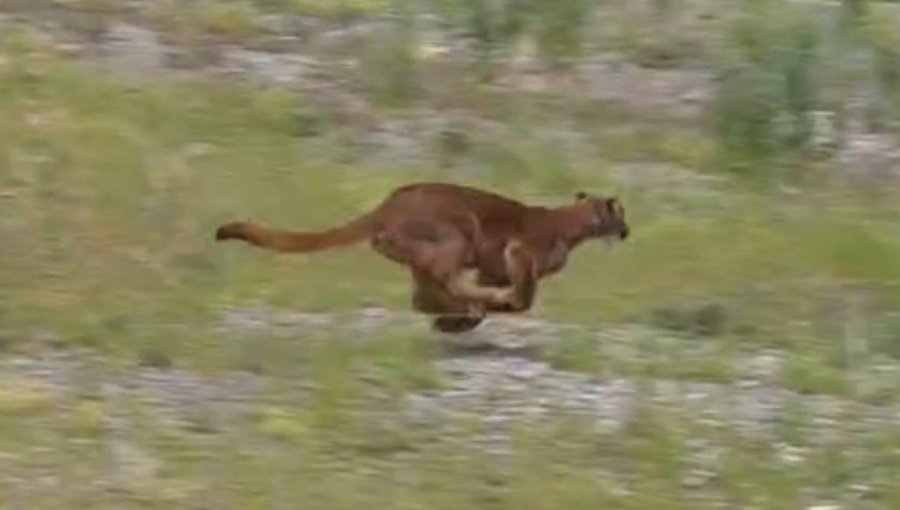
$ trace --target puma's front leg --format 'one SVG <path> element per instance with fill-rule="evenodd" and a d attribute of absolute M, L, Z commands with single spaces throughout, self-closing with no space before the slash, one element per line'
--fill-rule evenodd
<path fill-rule="evenodd" d="M 511 287 L 503 289 L 503 299 L 506 304 L 506 310 L 512 312 L 521 312 L 530 309 L 533 303 L 537 287 L 536 265 L 533 258 L 523 243 L 514 239 L 505 247 L 504 256 L 507 268 L 507 272 L 512 283 Z"/>
<path fill-rule="evenodd" d="M 460 272 L 449 280 L 447 284 L 448 291 L 453 295 L 459 298 L 477 303 L 487 307 L 496 306 L 504 306 L 510 304 L 514 299 L 514 287 L 496 287 L 480 285 L 474 278 L 475 274 L 473 270 L 465 270 Z"/>

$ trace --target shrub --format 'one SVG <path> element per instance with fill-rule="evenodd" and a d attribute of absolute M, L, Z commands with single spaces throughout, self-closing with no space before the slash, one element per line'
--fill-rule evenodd
<path fill-rule="evenodd" d="M 394 4 L 389 24 L 376 35 L 369 58 L 369 64 L 373 69 L 365 75 L 371 77 L 369 88 L 376 100 L 387 105 L 398 106 L 406 104 L 419 97 L 421 90 L 416 52 L 418 41 L 414 12 L 410 4 L 401 0 Z"/>
<path fill-rule="evenodd" d="M 319 18 L 331 21 L 344 21 L 385 13 L 390 7 L 394 0 L 283 0 L 289 4 L 289 10 L 295 14 Z"/>
<path fill-rule="evenodd" d="M 873 79 L 878 96 L 873 107 L 876 111 L 877 120 L 881 123 L 895 126 L 900 120 L 900 38 L 897 34 L 894 19 L 886 20 L 871 18 L 867 28 L 865 40 L 871 54 Z"/>
<path fill-rule="evenodd" d="M 817 107 L 820 83 L 816 71 L 819 55 L 820 39 L 818 25 L 800 16 L 790 16 L 783 22 L 769 13 L 749 12 L 740 18 L 732 33 L 735 53 L 721 75 L 716 90 L 713 127 L 721 165 L 731 169 L 745 170 L 771 165 L 779 157 L 793 154 L 807 146 L 812 134 L 811 112 Z"/>
<path fill-rule="evenodd" d="M 578 55 L 582 48 L 584 31 L 588 24 L 592 4 L 586 0 L 534 0 L 534 32 L 540 56 L 551 65 L 564 65 L 569 63 L 569 59 Z"/>
<path fill-rule="evenodd" d="M 200 13 L 199 22 L 204 29 L 217 37 L 230 42 L 236 42 L 244 40 L 256 31 L 256 24 L 257 12 L 253 5 L 245 2 L 226 1 L 224 2 L 214 2 L 204 6 Z"/>

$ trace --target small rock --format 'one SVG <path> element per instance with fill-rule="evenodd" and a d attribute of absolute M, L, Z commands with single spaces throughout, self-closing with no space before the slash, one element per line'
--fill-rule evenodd
<path fill-rule="evenodd" d="M 789 465 L 795 465 L 804 462 L 805 458 L 805 449 L 781 443 L 782 444 L 777 445 L 777 455 L 780 461 Z"/>
<path fill-rule="evenodd" d="M 119 484 L 128 487 L 144 486 L 155 481 L 161 468 L 161 462 L 147 451 L 123 440 L 117 440 L 112 443 L 112 454 L 116 469 L 116 474 Z"/>
<path fill-rule="evenodd" d="M 717 474 L 711 471 L 700 469 L 696 469 L 691 471 L 683 478 L 681 483 L 684 488 L 691 489 L 697 489 L 707 485 L 717 478 Z"/>
<path fill-rule="evenodd" d="M 835 124 L 835 113 L 830 111 L 814 111 L 809 113 L 812 123 L 812 146 L 818 150 L 826 150 L 834 148 L 839 142 L 839 138 L 838 131 Z"/>
<path fill-rule="evenodd" d="M 519 380 L 529 380 L 539 376 L 545 372 L 548 367 L 544 364 L 527 362 L 523 362 L 512 365 L 509 374 L 511 378 Z"/>
<path fill-rule="evenodd" d="M 872 496 L 874 492 L 873 488 L 870 486 L 862 484 L 854 484 L 850 486 L 850 490 L 858 497 L 863 499 L 868 498 Z"/>
<path fill-rule="evenodd" d="M 858 132 L 847 135 L 846 143 L 839 156 L 839 160 L 847 172 L 858 175 L 897 175 L 897 168 L 900 168 L 900 150 L 892 135 L 881 133 Z"/>
<path fill-rule="evenodd" d="M 101 42 L 102 62 L 109 67 L 116 70 L 133 72 L 137 71 L 152 72 L 162 69 L 167 63 L 169 51 L 160 41 L 157 32 L 130 24 L 120 23 L 111 26 L 104 36 Z"/>
<path fill-rule="evenodd" d="M 293 54 L 283 54 L 249 50 L 238 47 L 224 49 L 222 57 L 222 70 L 226 72 L 245 76 L 251 79 L 274 85 L 285 85 L 294 83 L 301 79 L 313 77 L 319 70 L 318 61 L 312 58 Z"/>
<path fill-rule="evenodd" d="M 770 380 L 779 373 L 783 364 L 783 355 L 771 352 L 765 352 L 752 356 L 741 363 L 739 370 L 743 378 L 754 381 L 765 381 Z"/>

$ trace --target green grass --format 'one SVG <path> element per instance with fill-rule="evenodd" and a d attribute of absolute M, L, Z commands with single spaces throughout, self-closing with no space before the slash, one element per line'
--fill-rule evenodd
<path fill-rule="evenodd" d="M 852 393 L 853 389 L 847 373 L 819 360 L 803 356 L 790 356 L 784 371 L 782 384 L 787 388 L 802 393 L 824 393 L 844 395 Z"/>
<path fill-rule="evenodd" d="M 621 190 L 598 168 L 554 151 L 532 153 L 525 143 L 508 144 L 507 155 L 528 164 L 506 166 L 492 155 L 493 169 L 481 176 L 468 172 L 452 179 L 436 166 L 387 172 L 349 166 L 330 155 L 328 146 L 299 137 L 302 106 L 310 99 L 279 89 L 258 90 L 197 79 L 163 79 L 134 86 L 96 77 L 35 51 L 22 50 L 0 70 L 0 132 L 4 157 L 0 166 L 5 234 L 17 240 L 0 255 L 3 292 L 15 292 L 0 308 L 7 324 L 24 328 L 40 325 L 65 332 L 65 339 L 96 346 L 119 331 L 146 324 L 203 324 L 220 306 L 262 304 L 307 311 L 347 310 L 368 304 L 407 309 L 410 289 L 406 272 L 360 247 L 310 256 L 280 256 L 239 245 L 215 245 L 210 234 L 220 222 L 243 217 L 282 227 L 320 229 L 372 208 L 392 187 L 417 179 L 453 180 L 515 194 L 545 195 L 548 203 L 569 201 L 571 191 L 582 188 L 622 195 L 636 235 L 614 250 L 595 243 L 576 251 L 566 272 L 547 281 L 540 293 L 542 317 L 585 323 L 650 320 L 662 310 L 676 310 L 685 302 L 700 302 L 717 311 L 717 334 L 736 332 L 782 346 L 808 326 L 822 321 L 823 309 L 860 294 L 872 301 L 863 320 L 877 320 L 879 311 L 899 303 L 900 244 L 896 243 L 896 207 L 884 199 L 818 187 L 799 194 L 738 189 L 736 182 L 717 186 L 709 193 L 693 196 L 642 185 Z M 851 295 L 840 291 L 852 281 Z"/>
<path fill-rule="evenodd" d="M 52 393 L 38 384 L 28 381 L 4 380 L 0 391 L 0 412 L 7 415 L 27 415 L 41 413 L 54 405 L 55 397 Z"/>
<path fill-rule="evenodd" d="M 328 254 L 281 256 L 211 239 L 218 223 L 243 217 L 282 227 L 319 229 L 371 208 L 395 186 L 419 179 L 451 180 L 557 203 L 567 202 L 576 188 L 619 194 L 627 206 L 634 237 L 613 249 L 597 243 L 576 251 L 566 271 L 544 283 L 533 316 L 572 324 L 545 357 L 554 368 L 603 376 L 731 383 L 737 358 L 765 347 L 789 353 L 776 382 L 801 394 L 831 394 L 889 404 L 897 399 L 883 380 L 856 381 L 874 359 L 897 359 L 897 319 L 888 313 L 900 303 L 900 232 L 894 198 L 819 184 L 796 191 L 751 185 L 741 177 L 724 175 L 699 193 L 649 181 L 625 186 L 614 178 L 620 163 L 679 163 L 692 175 L 710 172 L 711 141 L 665 125 L 596 132 L 601 151 L 586 158 L 567 153 L 528 130 L 529 114 L 523 114 L 521 138 L 477 141 L 469 157 L 481 171 L 444 172 L 438 162 L 418 168 L 374 168 L 363 160 L 347 164 L 342 146 L 306 132 L 302 114 L 316 99 L 294 93 L 191 78 L 162 77 L 128 84 L 58 60 L 27 35 L 7 33 L 0 68 L 0 254 L 1 354 L 42 354 L 47 349 L 85 349 L 104 356 L 93 370 L 98 380 L 82 381 L 67 399 L 26 380 L 3 381 L 0 393 L 0 505 L 35 508 L 288 508 L 302 501 L 304 508 L 588 508 L 665 509 L 734 507 L 795 508 L 807 506 L 805 486 L 821 491 L 858 482 L 874 485 L 874 508 L 893 508 L 900 495 L 887 481 L 897 468 L 898 437 L 891 432 L 849 445 L 872 463 L 858 466 L 834 445 L 821 446 L 800 467 L 779 465 L 772 445 L 647 402 L 622 432 L 599 432 L 575 418 L 556 416 L 549 426 L 518 422 L 510 459 L 496 460 L 470 445 L 480 427 L 443 438 L 446 423 L 432 430 L 401 419 L 406 395 L 444 389 L 426 322 L 402 318 L 370 330 L 307 325 L 222 330 L 222 308 L 333 314 L 339 322 L 364 305 L 408 312 L 410 285 L 407 273 L 360 246 Z M 222 425 L 212 405 L 192 408 L 187 424 L 169 421 L 149 402 L 131 394 L 111 403 L 97 397 L 103 378 L 174 369 L 209 378 L 248 371 L 266 381 L 247 412 Z M 689 448 L 701 436 L 725 452 L 714 481 L 699 491 L 682 486 L 691 468 Z M 107 450 L 122 440 L 153 460 L 108 490 L 88 482 L 114 472 Z M 778 431 L 789 442 L 803 443 L 808 418 L 798 405 Z M 28 480 L 49 472 L 59 476 L 59 488 L 29 491 L 6 477 Z M 613 341 L 596 335 L 596 330 L 636 324 L 647 326 Z M 844 359 L 847 340 L 865 340 L 868 350 Z M 124 440 L 107 422 L 113 412 L 128 425 Z M 547 106 L 520 99 L 535 116 Z"/>
<path fill-rule="evenodd" d="M 57 410 L 45 416 L 0 416 L 4 462 L 0 467 L 0 475 L 53 473 L 61 490 L 3 492 L 5 504 L 62 508 L 194 508 L 199 501 L 222 508 L 265 508 L 286 501 L 304 501 L 304 508 L 362 508 L 374 505 L 440 508 L 474 507 L 543 510 L 562 508 L 595 508 L 599 505 L 633 509 L 718 508 L 723 500 L 740 507 L 791 508 L 808 500 L 810 486 L 822 497 L 847 497 L 836 489 L 858 483 L 871 484 L 870 502 L 874 508 L 890 508 L 897 495 L 891 483 L 873 483 L 872 474 L 887 482 L 897 462 L 897 433 L 887 432 L 859 441 L 836 443 L 807 450 L 806 460 L 791 466 L 782 465 L 770 444 L 733 435 L 656 405 L 645 404 L 621 432 L 597 432 L 580 420 L 561 417 L 551 425 L 531 425 L 515 433 L 509 458 L 495 458 L 471 446 L 430 436 L 395 425 L 390 428 L 347 414 L 338 426 L 322 423 L 302 411 L 266 406 L 256 415 L 225 430 L 196 430 L 153 419 L 137 400 L 116 412 L 127 425 L 128 434 L 118 438 L 123 449 L 111 455 L 100 446 L 111 439 L 108 430 L 91 425 L 70 442 L 68 412 Z M 694 468 L 694 453 L 717 449 L 719 459 L 706 466 L 717 475 L 701 488 L 685 488 L 684 479 Z M 71 416 L 79 421 L 96 413 L 78 406 Z M 861 464 L 848 450 L 864 451 L 872 465 Z M 690 444 L 700 436 L 707 442 L 700 450 Z M 86 482 L 101 476 L 108 485 L 98 486 Z M 45 452 L 41 458 L 26 454 L 35 449 Z M 278 398 L 281 393 L 269 391 L 266 398 Z"/>
<path fill-rule="evenodd" d="M 341 1 L 287 0 L 278 0 L 286 11 L 297 14 L 321 18 L 327 20 L 343 20 L 363 18 L 384 14 L 396 3 L 389 0 L 349 0 Z"/>

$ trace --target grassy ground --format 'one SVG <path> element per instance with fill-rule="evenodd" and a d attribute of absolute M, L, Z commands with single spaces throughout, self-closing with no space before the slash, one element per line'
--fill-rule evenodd
<path fill-rule="evenodd" d="M 834 503 L 852 508 L 894 508 L 900 496 L 892 482 L 898 463 L 896 426 L 871 426 L 864 409 L 853 403 L 840 407 L 827 426 L 810 424 L 813 404 L 798 396 L 778 415 L 773 434 L 744 429 L 713 417 L 702 408 L 692 411 L 676 398 L 643 388 L 632 412 L 615 428 L 598 427 L 588 416 L 549 407 L 550 418 L 519 417 L 505 422 L 491 410 L 505 408 L 503 389 L 484 398 L 487 406 L 479 411 L 423 420 L 410 413 L 408 395 L 439 390 L 448 382 L 435 378 L 434 355 L 415 330 L 368 331 L 367 342 L 352 341 L 347 330 L 316 336 L 300 332 L 276 342 L 255 338 L 254 355 L 263 357 L 266 376 L 226 375 L 209 379 L 174 370 L 152 371 L 98 357 L 63 391 L 6 377 L 0 397 L 1 452 L 0 485 L 7 508 L 284 508 L 360 508 L 374 504 L 415 508 L 594 508 L 601 503 L 618 508 L 720 508 L 722 504 L 743 508 L 803 508 Z M 536 390 L 556 376 L 546 373 L 525 384 Z"/>
<path fill-rule="evenodd" d="M 891 477 L 900 467 L 900 438 L 890 426 L 855 430 L 867 404 L 896 405 L 897 383 L 896 359 L 900 354 L 900 328 L 892 312 L 900 302 L 900 251 L 897 203 L 887 192 L 851 190 L 827 180 L 794 189 L 773 188 L 728 174 L 701 181 L 706 166 L 686 170 L 700 184 L 688 191 L 651 182 L 625 186 L 616 174 L 644 147 L 666 164 L 682 163 L 705 151 L 705 142 L 664 130 L 653 137 L 598 131 L 602 158 L 581 158 L 552 151 L 529 131 L 497 150 L 482 146 L 477 169 L 371 168 L 338 139 L 303 137 L 302 107 L 315 99 L 290 92 L 188 78 L 163 77 L 145 82 L 98 76 L 12 36 L 0 60 L 0 350 L 11 361 L 71 353 L 81 367 L 57 385 L 43 373 L 0 372 L 0 508 L 409 508 L 721 508 L 800 508 L 829 503 L 854 508 L 896 508 L 900 495 Z M 439 391 L 446 383 L 433 340 L 415 318 L 362 330 L 294 325 L 285 334 L 221 332 L 221 310 L 266 307 L 327 315 L 375 305 L 399 312 L 408 309 L 408 276 L 362 247 L 325 255 L 284 257 L 211 241 L 214 226 L 241 216 L 289 228 L 325 227 L 371 207 L 394 186 L 416 179 L 453 180 L 555 203 L 581 188 L 621 195 L 632 218 L 634 239 L 614 249 L 594 245 L 578 252 L 567 272 L 545 284 L 535 316 L 567 325 L 544 357 L 554 368 L 600 378 L 623 377 L 653 385 L 655 381 L 735 383 L 738 361 L 761 352 L 777 352 L 784 365 L 765 384 L 795 392 L 798 408 L 779 415 L 779 437 L 759 437 L 653 399 L 649 389 L 626 424 L 613 432 L 598 432 L 577 416 L 560 415 L 543 426 L 516 420 L 504 455 L 485 453 L 476 441 L 485 424 L 465 414 L 433 429 L 404 417 L 407 396 Z M 830 440 L 815 442 L 809 435 L 803 396 L 845 398 Z M 165 404 L 184 388 L 224 388 L 236 374 L 250 379 L 168 415 Z M 147 378 L 177 370 L 192 374 L 162 385 L 156 401 Z M 598 341 L 596 330 L 637 327 L 622 337 Z"/>
<path fill-rule="evenodd" d="M 518 176 L 499 171 L 443 170 L 437 167 L 373 169 L 342 163 L 330 141 L 298 139 L 296 109 L 309 99 L 275 89 L 257 90 L 208 81 L 166 79 L 137 85 L 100 78 L 37 53 L 6 60 L 1 70 L 4 83 L 2 107 L 4 236 L 12 240 L 2 254 L 4 289 L 15 294 L 3 302 L 7 325 L 123 328 L 132 324 L 198 320 L 222 305 L 253 302 L 306 310 L 349 309 L 369 304 L 406 309 L 410 291 L 402 270 L 372 255 L 365 247 L 308 256 L 279 256 L 234 245 L 215 245 L 210 234 L 219 223 L 234 218 L 249 218 L 281 227 L 315 228 L 328 226 L 371 208 L 393 187 L 412 180 L 436 179 L 470 183 L 550 204 L 567 202 L 577 188 L 622 195 L 634 225 L 635 239 L 614 249 L 594 244 L 578 251 L 568 271 L 542 288 L 541 316 L 589 324 L 607 321 L 653 321 L 675 328 L 706 327 L 712 335 L 732 334 L 758 341 L 808 343 L 822 325 L 880 318 L 900 300 L 896 205 L 888 194 L 853 192 L 839 186 L 757 191 L 735 179 L 720 179 L 698 191 L 680 192 L 653 182 L 623 186 L 602 168 L 618 169 L 616 161 L 569 161 L 546 171 L 563 172 L 561 190 L 551 194 L 539 167 Z"/>

